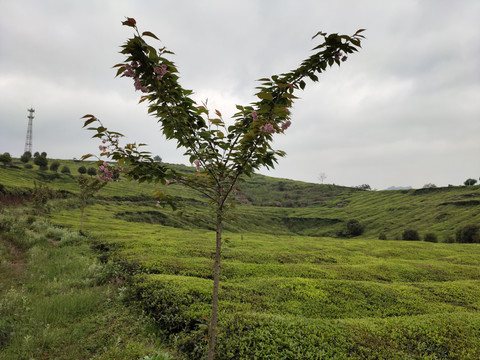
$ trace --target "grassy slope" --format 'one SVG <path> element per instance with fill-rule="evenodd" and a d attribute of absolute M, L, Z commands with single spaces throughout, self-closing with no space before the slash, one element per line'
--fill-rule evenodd
<path fill-rule="evenodd" d="M 355 189 L 330 185 L 313 184 L 256 175 L 241 185 L 242 190 L 237 197 L 239 205 L 233 213 L 234 221 L 227 225 L 228 230 L 238 232 L 247 232 L 251 231 L 283 234 L 292 233 L 315 236 L 330 236 L 345 228 L 345 223 L 351 219 L 356 219 L 365 225 L 365 235 L 369 237 L 378 237 L 381 232 L 389 239 L 400 239 L 403 231 L 409 228 L 417 229 L 422 235 L 428 232 L 435 232 L 441 241 L 454 237 L 458 227 L 471 223 L 480 223 L 480 186 L 439 188 L 398 191 L 359 191 Z M 144 201 L 146 205 L 155 204 L 152 195 L 156 188 L 185 200 L 187 217 L 180 220 L 170 211 L 148 207 L 135 210 L 141 214 L 124 214 L 125 219 L 151 218 L 145 211 L 156 212 L 158 216 L 167 217 L 166 223 L 189 228 L 199 226 L 211 228 L 210 217 L 205 217 L 204 200 L 196 193 L 183 187 L 174 185 L 166 186 L 150 184 L 135 184 L 122 180 L 103 189 L 99 196 L 112 199 Z M 22 169 L 0 169 L 0 183 L 9 191 L 18 188 L 32 188 L 35 182 L 45 181 L 51 188 L 64 190 L 74 193 L 79 191 L 74 177 L 61 174 L 57 175 L 49 171 L 44 172 Z M 72 174 L 78 174 L 76 170 L 82 163 L 61 160 L 62 164 L 66 164 L 71 168 Z M 93 163 L 86 163 L 87 168 Z"/>
<path fill-rule="evenodd" d="M 152 327 L 134 312 L 123 305 L 119 285 L 114 279 L 116 272 L 111 263 L 101 264 L 85 239 L 76 233 L 53 227 L 33 216 L 26 216 L 20 208 L 0 211 L 0 290 L 0 359 L 104 359 L 134 359 L 157 352 L 159 343 L 155 338 Z"/>
<path fill-rule="evenodd" d="M 221 329 L 219 347 L 224 350 L 224 358 L 249 358 L 253 348 L 259 357 L 300 358 L 346 358 L 480 358 L 480 319 L 478 315 L 480 304 L 480 268 L 477 261 L 480 249 L 477 244 L 452 244 L 375 240 L 380 232 L 386 233 L 389 239 L 394 239 L 406 228 L 415 228 L 422 232 L 433 231 L 442 237 L 453 236 L 459 225 L 479 222 L 478 202 L 480 187 L 457 187 L 427 190 L 364 192 L 346 188 L 308 184 L 286 180 L 256 176 L 244 185 L 239 199 L 243 205 L 236 208 L 234 221 L 227 228 L 224 256 Z M 154 188 L 150 185 L 135 185 L 122 181 L 104 189 L 105 200 L 87 209 L 87 229 L 101 239 L 106 246 L 115 249 L 112 255 L 128 269 L 136 268 L 149 275 L 138 280 L 135 286 L 141 294 L 156 298 L 161 292 L 164 304 L 176 304 L 181 323 L 199 327 L 201 315 L 208 316 L 212 270 L 213 235 L 201 215 L 201 203 L 188 201 L 186 217 L 176 218 L 168 211 L 154 206 L 154 201 L 147 198 Z M 363 239 L 339 239 L 298 236 L 326 234 L 340 230 L 349 218 L 355 218 L 367 226 Z M 78 228 L 79 211 L 70 200 L 63 210 L 52 213 L 52 221 L 63 226 Z M 1 169 L 0 180 L 8 189 L 16 184 L 20 173 L 25 178 L 38 176 L 35 171 L 15 173 Z M 167 191 L 193 199 L 199 199 L 182 188 L 170 186 Z M 75 192 L 73 179 L 49 184 Z M 138 196 L 137 202 L 113 201 L 112 197 L 128 199 Z"/>

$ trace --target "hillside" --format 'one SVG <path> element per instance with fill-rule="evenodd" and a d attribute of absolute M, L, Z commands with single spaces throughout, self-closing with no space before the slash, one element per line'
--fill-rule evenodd
<path fill-rule="evenodd" d="M 437 359 L 474 359 L 480 357 L 480 273 L 478 244 L 450 243 L 462 225 L 479 223 L 480 186 L 391 191 L 366 191 L 338 186 L 313 184 L 256 175 L 241 184 L 237 207 L 231 212 L 224 236 L 218 345 L 218 359 Z M 162 186 L 162 190 L 177 197 L 182 206 L 182 216 L 157 206 L 152 194 L 156 185 L 121 181 L 107 185 L 86 210 L 85 227 L 88 238 L 79 237 L 80 212 L 75 176 L 18 167 L 0 168 L 0 200 L 10 205 L 25 200 L 27 209 L 33 207 L 56 226 L 54 243 L 69 253 L 68 247 L 80 243 L 95 249 L 101 262 L 108 268 L 114 266 L 116 279 L 122 284 L 116 291 L 128 304 L 154 319 L 156 328 L 182 358 L 203 360 L 206 324 L 210 313 L 214 238 L 207 204 L 200 196 L 179 185 Z M 403 231 L 411 228 L 418 230 L 422 236 L 428 232 L 435 232 L 441 243 L 399 240 Z M 341 236 L 349 219 L 355 219 L 365 226 L 365 234 L 357 237 Z M 40 186 L 48 186 L 51 199 L 47 204 L 30 203 Z M 29 221 L 34 221 L 31 227 L 38 228 L 37 221 L 30 216 L 22 221 L 25 229 L 6 232 L 7 237 L 30 233 Z M 62 161 L 75 174 L 80 163 Z M 69 275 L 58 276 L 66 283 Z"/>
<path fill-rule="evenodd" d="M 293 234 L 313 236 L 334 236 L 344 230 L 346 222 L 352 219 L 358 220 L 365 228 L 365 236 L 375 238 L 400 239 L 403 231 L 407 229 L 415 229 L 422 235 L 428 232 L 436 234 L 440 241 L 451 241 L 459 227 L 472 223 L 480 223 L 480 186 L 454 186 L 450 187 L 388 191 L 363 191 L 353 188 L 331 185 L 315 184 L 258 175 L 254 175 L 239 185 L 241 190 L 236 197 L 238 205 L 232 215 L 233 221 L 227 222 L 226 226 L 229 231 L 238 232 L 253 231 L 278 234 Z M 98 198 L 127 201 L 142 202 L 145 206 L 134 210 L 120 211 L 115 216 L 130 221 L 157 222 L 182 228 L 212 228 L 209 217 L 205 215 L 205 201 L 198 193 L 178 185 L 136 184 L 123 180 L 110 184 L 102 190 Z M 18 160 L 15 168 L 0 168 L 0 184 L 4 197 L 28 195 L 37 184 L 44 183 L 62 197 L 74 195 L 79 191 L 75 178 L 79 166 L 94 166 L 93 162 L 79 162 L 60 160 L 61 164 L 71 168 L 71 175 L 23 168 Z M 167 194 L 175 196 L 184 206 L 185 215 L 181 218 L 170 210 L 156 207 L 153 193 L 155 189 L 160 189 Z M 183 170 L 191 169 L 181 165 Z"/>

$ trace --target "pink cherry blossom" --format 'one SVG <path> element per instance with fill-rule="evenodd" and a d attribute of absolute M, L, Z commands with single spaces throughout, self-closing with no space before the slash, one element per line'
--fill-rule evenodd
<path fill-rule="evenodd" d="M 251 113 L 253 120 L 254 121 L 258 121 L 258 115 L 256 111 L 252 111 Z"/>
<path fill-rule="evenodd" d="M 260 131 L 265 133 L 269 133 L 272 134 L 276 132 L 276 131 L 273 125 L 269 123 L 264 125 L 263 124 L 260 128 Z"/>
<path fill-rule="evenodd" d="M 194 161 L 194 165 L 196 166 L 196 170 L 199 171 L 200 171 L 200 166 L 201 164 L 199 160 L 197 159 L 195 160 Z"/>
<path fill-rule="evenodd" d="M 157 78 L 160 81 L 167 72 L 167 66 L 164 64 L 160 65 L 162 66 L 158 66 L 154 68 L 154 72 L 158 75 Z"/>
<path fill-rule="evenodd" d="M 284 131 L 291 125 L 291 121 L 289 120 L 286 121 L 281 124 L 281 128 L 283 132 Z"/>

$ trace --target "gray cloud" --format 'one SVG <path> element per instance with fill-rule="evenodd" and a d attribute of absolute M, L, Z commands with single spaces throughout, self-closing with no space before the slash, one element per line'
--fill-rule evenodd
<path fill-rule="evenodd" d="M 360 28 L 368 28 L 361 52 L 351 56 L 341 69 L 333 68 L 323 75 L 319 83 L 309 84 L 294 108 L 292 126 L 286 134 L 276 137 L 274 147 L 288 151 L 287 155 L 269 175 L 317 182 L 320 171 L 327 174 L 327 182 L 345 185 L 369 184 L 374 188 L 382 189 L 392 185 L 410 185 L 418 187 L 430 182 L 442 185 L 462 183 L 466 178 L 480 176 L 479 150 L 480 114 L 480 35 L 477 24 L 480 13 L 480 2 L 473 0 L 458 1 L 335 1 L 246 0 L 237 2 L 214 0 L 190 1 L 66 1 L 0 0 L 0 152 L 8 151 L 17 157 L 23 152 L 27 123 L 27 108 L 33 106 L 36 110 L 33 142 L 35 150 L 46 151 L 51 157 L 70 158 L 94 151 L 98 146 L 81 127 L 80 116 L 92 112 L 110 127 L 128 135 L 129 141 L 148 142 L 151 151 L 162 156 L 165 161 L 187 163 L 173 144 L 164 140 L 154 119 L 147 115 L 145 106 L 137 104 L 138 98 L 129 79 L 114 79 L 113 64 L 123 61 L 118 48 L 131 34 L 131 30 L 120 25 L 125 15 L 135 17 L 142 30 L 150 30 L 160 37 L 163 44 L 176 53 L 173 58 L 179 67 L 184 86 L 194 90 L 199 101 L 209 98 L 209 104 L 227 116 L 235 112 L 235 104 L 247 104 L 254 100 L 255 79 L 295 68 L 316 43 L 310 39 L 318 30 L 351 34 Z"/>

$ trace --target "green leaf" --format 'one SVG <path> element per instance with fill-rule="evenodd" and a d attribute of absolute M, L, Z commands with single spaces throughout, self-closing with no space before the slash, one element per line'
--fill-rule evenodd
<path fill-rule="evenodd" d="M 116 75 L 114 76 L 117 77 L 125 71 L 127 69 L 124 67 L 120 67 L 117 71 Z"/>
<path fill-rule="evenodd" d="M 223 125 L 223 122 L 219 119 L 209 119 L 210 122 L 216 125 Z"/>
<path fill-rule="evenodd" d="M 148 36 L 154 38 L 158 40 L 160 40 L 156 35 L 148 31 L 146 31 L 142 33 L 142 36 Z"/>
<path fill-rule="evenodd" d="M 83 126 L 84 127 L 85 127 L 92 123 L 93 122 L 97 121 L 96 120 L 95 118 L 91 118 L 88 120 L 86 120 Z"/>
<path fill-rule="evenodd" d="M 273 100 L 273 95 L 270 93 L 263 92 L 256 94 L 258 98 L 262 99 L 263 100 L 271 100 L 269 101 Z"/>

